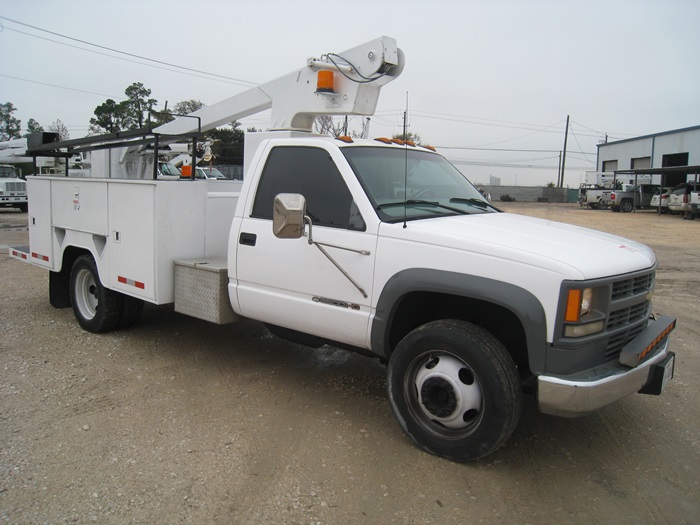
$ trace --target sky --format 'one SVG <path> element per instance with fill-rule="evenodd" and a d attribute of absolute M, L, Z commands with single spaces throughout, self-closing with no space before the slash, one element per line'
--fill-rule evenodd
<path fill-rule="evenodd" d="M 12 102 L 24 133 L 30 117 L 46 128 L 59 119 L 75 139 L 86 135 L 95 108 L 109 98 L 122 101 L 126 87 L 138 81 L 151 90 L 161 109 L 192 98 L 210 104 L 303 67 L 307 58 L 346 50 L 383 35 L 394 37 L 407 58 L 403 74 L 383 88 L 368 136 L 390 136 L 402 131 L 404 111 L 408 108 L 408 129 L 443 154 L 476 184 L 487 184 L 496 176 L 503 185 L 539 185 L 557 181 L 560 152 L 563 148 L 567 114 L 570 118 L 564 186 L 579 187 L 586 170 L 595 170 L 597 143 L 700 125 L 700 35 L 700 1 L 694 0 L 550 0 L 431 0 L 325 2 L 319 1 L 225 0 L 112 0 L 0 0 L 0 103 Z M 266 129 L 270 112 L 243 119 L 242 125 Z M 350 121 L 359 130 L 359 117 Z"/>

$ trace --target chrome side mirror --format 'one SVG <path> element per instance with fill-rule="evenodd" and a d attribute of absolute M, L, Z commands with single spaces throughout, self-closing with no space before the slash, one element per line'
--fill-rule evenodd
<path fill-rule="evenodd" d="M 282 239 L 297 239 L 302 237 L 305 232 L 305 224 L 304 219 L 306 212 L 306 204 L 305 197 L 300 194 L 292 194 L 286 193 L 277 195 L 274 200 L 273 213 L 273 232 L 276 237 Z"/>

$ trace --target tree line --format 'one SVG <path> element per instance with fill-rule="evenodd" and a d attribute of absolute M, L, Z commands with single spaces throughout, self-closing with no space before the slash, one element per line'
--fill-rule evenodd
<path fill-rule="evenodd" d="M 125 89 L 125 99 L 119 102 L 109 98 L 94 109 L 94 117 L 90 118 L 88 136 L 92 136 L 128 130 L 140 129 L 148 126 L 156 127 L 171 121 L 180 115 L 187 115 L 205 106 L 203 102 L 193 99 L 178 102 L 171 108 L 166 107 L 161 111 L 157 111 L 158 101 L 151 96 L 152 91 L 139 82 L 134 82 Z M 243 164 L 243 150 L 244 132 L 237 121 L 232 121 L 230 125 L 206 132 L 203 137 L 212 141 L 212 152 L 218 164 Z M 32 133 L 48 131 L 58 133 L 60 141 L 68 140 L 70 136 L 68 129 L 59 119 L 44 129 L 33 117 L 27 121 L 26 132 L 22 133 L 22 121 L 13 115 L 18 110 L 10 101 L 0 105 L 0 141 L 4 141 L 24 137 Z M 254 127 L 247 131 L 257 131 Z"/>

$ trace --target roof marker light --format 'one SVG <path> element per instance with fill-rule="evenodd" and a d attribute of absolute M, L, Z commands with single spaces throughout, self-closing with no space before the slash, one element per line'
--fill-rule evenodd
<path fill-rule="evenodd" d="M 392 141 L 390 139 L 383 137 L 379 137 L 381 138 L 375 138 L 374 140 L 387 144 L 391 144 Z"/>
<path fill-rule="evenodd" d="M 340 136 L 334 137 L 338 140 L 342 141 L 346 143 L 354 143 L 352 137 L 343 135 L 344 136 Z"/>

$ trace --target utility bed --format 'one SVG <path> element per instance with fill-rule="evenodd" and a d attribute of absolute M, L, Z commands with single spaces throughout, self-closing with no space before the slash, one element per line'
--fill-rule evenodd
<path fill-rule="evenodd" d="M 99 275 L 105 287 L 157 304 L 174 303 L 175 261 L 214 258 L 225 271 L 229 231 L 239 194 L 240 181 L 174 181 L 48 177 L 32 177 L 27 181 L 32 198 L 29 213 L 29 247 L 12 247 L 9 252 L 13 257 L 28 261 L 56 272 L 61 271 L 66 250 L 86 250 L 92 254 L 99 269 Z"/>

